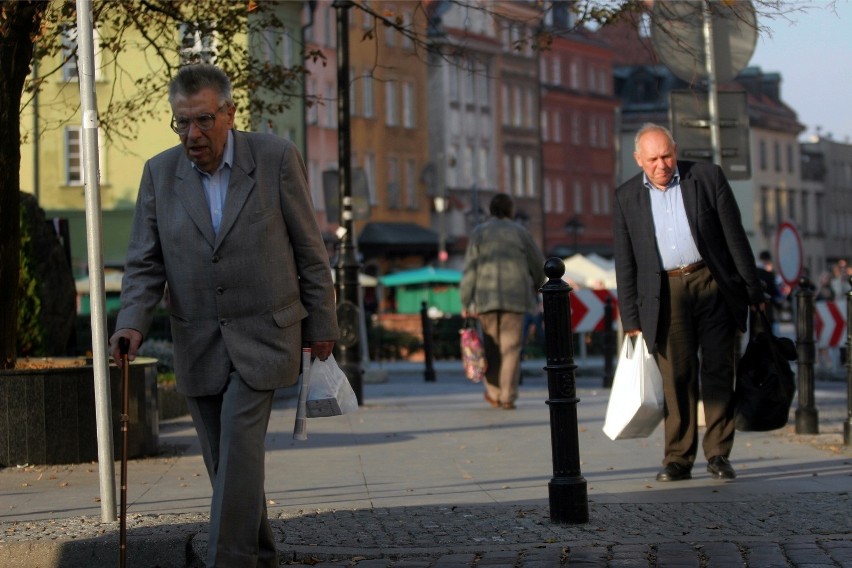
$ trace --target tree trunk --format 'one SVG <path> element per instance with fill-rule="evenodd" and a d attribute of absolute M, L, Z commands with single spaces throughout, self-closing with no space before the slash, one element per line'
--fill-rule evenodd
<path fill-rule="evenodd" d="M 12 2 L 5 1 L 0 4 L 0 86 L 0 144 L 0 222 L 0 300 L 0 368 L 13 368 L 15 364 L 17 337 L 17 313 L 20 235 L 20 199 L 19 195 L 20 167 L 20 108 L 23 86 L 30 69 L 34 39 L 37 35 L 48 3 L 36 0 Z"/>

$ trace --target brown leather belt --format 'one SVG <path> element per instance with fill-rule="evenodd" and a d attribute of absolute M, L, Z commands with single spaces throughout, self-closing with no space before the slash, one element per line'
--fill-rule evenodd
<path fill-rule="evenodd" d="M 666 274 L 670 277 L 679 277 L 686 276 L 695 272 L 705 267 L 705 262 L 702 260 L 697 261 L 697 262 L 684 266 L 674 269 L 666 271 Z"/>

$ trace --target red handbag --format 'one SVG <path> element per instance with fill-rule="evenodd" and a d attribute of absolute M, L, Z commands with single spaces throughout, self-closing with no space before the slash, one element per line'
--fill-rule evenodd
<path fill-rule="evenodd" d="M 466 318 L 463 328 L 460 331 L 460 341 L 462 361 L 466 377 L 473 382 L 479 383 L 485 376 L 487 366 L 481 329 L 478 320 L 474 318 Z"/>

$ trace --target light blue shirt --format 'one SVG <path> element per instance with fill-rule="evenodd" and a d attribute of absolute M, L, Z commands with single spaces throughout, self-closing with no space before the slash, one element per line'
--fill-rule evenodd
<path fill-rule="evenodd" d="M 701 256 L 693 239 L 683 203 L 679 172 L 676 171 L 665 190 L 656 189 L 644 175 L 644 185 L 649 191 L 657 244 L 663 270 L 670 270 L 697 262 L 701 260 Z"/>
<path fill-rule="evenodd" d="M 224 150 L 222 162 L 213 174 L 209 174 L 198 169 L 193 162 L 192 166 L 200 175 L 203 188 L 209 207 L 214 233 L 218 235 L 229 182 L 234 153 L 233 132 L 229 131 Z"/>

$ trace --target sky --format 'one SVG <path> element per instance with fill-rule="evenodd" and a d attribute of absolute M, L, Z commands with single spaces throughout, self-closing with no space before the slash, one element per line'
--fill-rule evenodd
<path fill-rule="evenodd" d="M 817 126 L 821 127 L 821 133 L 825 136 L 831 133 L 833 140 L 852 143 L 852 71 L 849 67 L 849 59 L 852 54 L 852 2 L 848 0 L 811 0 L 806 3 L 788 3 L 792 6 L 807 5 L 807 12 L 789 14 L 790 21 L 777 18 L 770 20 L 758 16 L 758 23 L 772 29 L 772 38 L 762 34 L 757 40 L 755 50 L 748 65 L 760 67 L 764 73 L 777 72 L 781 74 L 781 99 L 797 113 L 799 122 L 806 126 L 799 138 L 815 134 Z M 758 4 L 754 2 L 759 14 Z"/>

